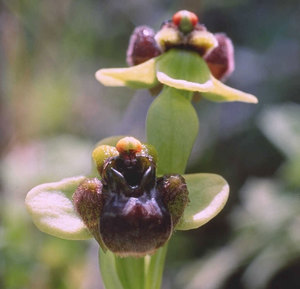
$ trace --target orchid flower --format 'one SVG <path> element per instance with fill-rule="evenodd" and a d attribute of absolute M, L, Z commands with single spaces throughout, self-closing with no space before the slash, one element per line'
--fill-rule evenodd
<path fill-rule="evenodd" d="M 64 179 L 58 182 L 39 185 L 31 190 L 26 196 L 26 206 L 35 224 L 41 231 L 64 239 L 77 240 L 82 240 L 94 237 L 101 247 L 105 250 L 109 248 L 120 256 L 141 256 L 153 252 L 168 240 L 173 230 L 186 230 L 198 228 L 214 217 L 223 207 L 227 200 L 229 192 L 229 186 L 223 178 L 214 174 L 190 174 L 181 176 L 176 174 L 163 176 L 156 179 L 157 151 L 150 145 L 141 143 L 133 137 L 113 137 L 104 140 L 98 144 L 92 155 L 99 174 L 101 178 L 80 176 Z M 130 221 L 130 212 L 135 216 L 140 214 L 140 219 L 147 210 L 149 220 L 149 211 L 154 210 L 153 217 L 159 215 L 158 211 L 163 207 L 165 212 L 161 218 L 166 221 L 165 232 L 162 237 L 155 231 L 151 233 L 146 226 L 139 228 L 137 235 L 141 234 L 147 237 L 141 247 L 136 243 L 127 243 L 120 237 L 127 233 L 122 231 L 120 225 L 109 226 L 109 221 L 105 221 L 112 212 L 114 206 L 120 207 L 120 203 L 115 200 L 112 205 L 106 199 L 115 194 L 123 198 L 123 203 L 128 205 L 122 212 L 124 218 L 120 220 L 124 226 L 127 217 Z M 115 240 L 110 237 L 112 228 L 116 229 Z M 129 165 L 124 166 L 125 161 L 130 161 Z M 117 161 L 123 165 L 115 165 Z M 145 197 L 147 201 L 139 201 Z M 150 245 L 146 247 L 147 239 Z M 155 199 L 159 193 L 159 200 Z M 154 238 L 155 233 L 159 235 Z M 119 246 L 118 242 L 124 245 Z"/>
<path fill-rule="evenodd" d="M 220 81 L 228 78 L 234 69 L 234 49 L 231 41 L 225 34 L 221 33 L 213 34 L 206 29 L 204 25 L 200 24 L 197 17 L 194 13 L 187 11 L 179 11 L 174 15 L 172 20 L 165 22 L 156 34 L 150 27 L 144 26 L 137 27 L 132 34 L 127 52 L 127 61 L 130 67 L 126 68 L 119 68 L 101 69 L 96 72 L 96 79 L 106 86 L 126 86 L 138 89 L 141 88 L 153 89 L 161 84 L 170 87 L 195 93 L 198 92 L 205 98 L 212 101 L 220 102 L 237 101 L 253 103 L 257 103 L 257 98 L 252 95 L 230 87 L 224 84 Z"/>

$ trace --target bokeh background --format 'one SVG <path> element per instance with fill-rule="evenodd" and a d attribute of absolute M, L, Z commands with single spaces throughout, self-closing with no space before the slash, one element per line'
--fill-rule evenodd
<path fill-rule="evenodd" d="M 0 251 L 0 288 L 11 289 L 65 289 L 103 289 L 97 267 L 97 246 L 94 241 L 65 241 L 43 234 L 34 227 L 24 207 L 25 194 L 34 186 L 43 182 L 56 181 L 68 176 L 88 174 L 91 166 L 90 154 L 94 144 L 101 138 L 117 134 L 130 134 L 143 139 L 145 115 L 152 99 L 147 91 L 135 91 L 125 88 L 105 88 L 94 79 L 94 72 L 101 67 L 126 66 L 125 57 L 129 36 L 136 25 L 146 24 L 158 30 L 163 21 L 170 18 L 179 8 L 195 11 L 211 32 L 224 32 L 231 37 L 235 45 L 236 70 L 227 83 L 232 86 L 256 95 L 260 99 L 257 105 L 238 103 L 215 104 L 204 100 L 195 104 L 200 120 L 199 136 L 188 167 L 188 172 L 209 172 L 221 174 L 227 179 L 231 187 L 231 195 L 225 210 L 208 224 L 197 230 L 175 233 L 170 243 L 163 285 L 163 289 L 300 289 L 300 51 L 300 4 L 298 0 L 273 1 L 245 0 L 185 0 L 129 0 L 125 1 L 93 0 L 80 1 L 70 0 L 1 0 L 0 5 Z"/>

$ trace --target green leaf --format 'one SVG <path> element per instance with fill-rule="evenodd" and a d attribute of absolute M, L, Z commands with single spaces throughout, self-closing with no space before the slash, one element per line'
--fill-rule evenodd
<path fill-rule="evenodd" d="M 104 284 L 106 289 L 128 289 L 125 287 L 123 287 L 118 276 L 116 268 L 115 260 L 115 256 L 112 252 L 108 251 L 104 252 L 99 246 L 99 253 L 98 257 L 99 261 L 100 269 L 103 281 Z"/>
<path fill-rule="evenodd" d="M 150 88 L 158 84 L 156 77 L 155 64 L 157 58 L 153 58 L 143 63 L 135 66 L 125 68 L 121 68 L 101 69 L 97 71 L 95 75 L 96 79 L 104 85 L 109 86 L 128 86 L 134 88 Z"/>
<path fill-rule="evenodd" d="M 189 193 L 189 197 L 190 201 L 184 212 L 184 214 L 176 228 L 178 230 L 186 230 L 195 229 L 203 225 L 209 221 L 217 215 L 222 209 L 226 203 L 229 195 L 229 187 L 227 183 L 221 176 L 214 174 L 187 174 L 189 175 L 184 175 L 187 185 Z"/>
<path fill-rule="evenodd" d="M 158 174 L 167 174 L 174 173 L 183 174 L 191 151 L 198 132 L 198 120 L 197 115 L 190 101 L 184 95 L 181 91 L 165 86 L 159 96 L 154 100 L 149 109 L 147 117 L 147 141 L 155 147 L 158 153 Z"/>
<path fill-rule="evenodd" d="M 32 217 L 34 223 L 41 231 L 57 237 L 73 240 L 81 240 L 88 239 L 92 237 L 86 226 L 76 212 L 72 200 L 72 196 L 78 186 L 85 178 L 83 175 L 78 177 L 73 177 L 64 179 L 58 182 L 48 183 L 37 186 L 31 190 L 29 192 L 26 197 L 25 202 L 27 209 Z"/>

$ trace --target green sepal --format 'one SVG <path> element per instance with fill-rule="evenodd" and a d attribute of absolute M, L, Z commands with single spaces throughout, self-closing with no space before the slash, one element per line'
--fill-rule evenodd
<path fill-rule="evenodd" d="M 175 81 L 172 83 L 166 82 L 168 83 L 163 82 L 164 84 L 172 86 L 179 89 L 185 89 L 183 85 L 185 81 L 187 83 L 186 89 L 190 90 L 188 85 L 194 84 L 199 86 L 205 84 L 205 83 L 210 84 L 210 71 L 205 61 L 195 52 L 179 49 L 172 49 L 160 56 L 157 61 L 156 67 L 157 73 L 162 73 Z M 175 87 L 177 81 L 179 86 L 180 87 Z M 195 91 L 196 89 L 192 90 Z"/>
<path fill-rule="evenodd" d="M 81 176 L 64 179 L 58 182 L 48 183 L 42 184 L 33 188 L 33 189 L 28 192 L 25 201 L 26 206 L 32 218 L 34 223 L 41 231 L 60 238 L 72 240 L 82 240 L 91 238 L 92 236 L 88 229 L 76 212 L 72 200 L 72 196 L 78 186 L 87 177 Z"/>
<path fill-rule="evenodd" d="M 185 209 L 184 213 L 176 227 L 177 230 L 186 230 L 195 229 L 203 225 L 209 221 L 213 218 L 222 210 L 226 203 L 229 195 L 229 186 L 225 179 L 218 175 L 212 174 L 201 173 L 199 174 L 190 174 L 184 175 L 189 193 L 189 198 L 190 202 Z"/>

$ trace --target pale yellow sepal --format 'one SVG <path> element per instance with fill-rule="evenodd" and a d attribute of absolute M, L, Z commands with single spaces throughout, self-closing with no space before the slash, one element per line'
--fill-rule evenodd
<path fill-rule="evenodd" d="M 211 75 L 211 80 L 213 84 L 213 85 L 207 92 L 206 90 L 207 94 L 203 92 L 203 96 L 208 99 L 214 101 L 222 101 L 222 102 L 226 101 L 230 102 L 234 101 L 238 101 L 250 103 L 258 103 L 258 100 L 254 95 L 247 93 L 241 91 L 230 87 L 224 84 L 220 81 L 215 78 Z"/>
<path fill-rule="evenodd" d="M 202 92 L 204 97 L 212 101 L 227 102 L 238 101 L 250 103 L 257 103 L 258 101 L 255 96 L 230 87 L 224 84 L 215 78 L 211 75 L 209 80 L 204 83 L 198 83 L 180 79 L 175 79 L 162 72 L 158 71 L 157 73 L 157 77 L 160 82 L 171 87 L 178 89 Z"/>
<path fill-rule="evenodd" d="M 139 84 L 147 86 L 152 86 L 156 81 L 156 73 L 155 66 L 156 58 L 153 58 L 143 63 L 135 66 L 125 68 L 121 68 L 101 69 L 96 72 L 95 76 L 97 80 L 106 86 L 128 86 L 136 84 Z"/>
<path fill-rule="evenodd" d="M 27 209 L 32 217 L 33 221 L 38 228 L 41 231 L 60 238 L 72 240 L 81 240 L 88 239 L 92 237 L 88 229 L 76 212 L 72 200 L 72 196 L 78 186 L 86 177 L 82 176 L 74 177 L 64 179 L 58 182 L 46 183 L 35 187 L 27 194 L 25 202 Z"/>

